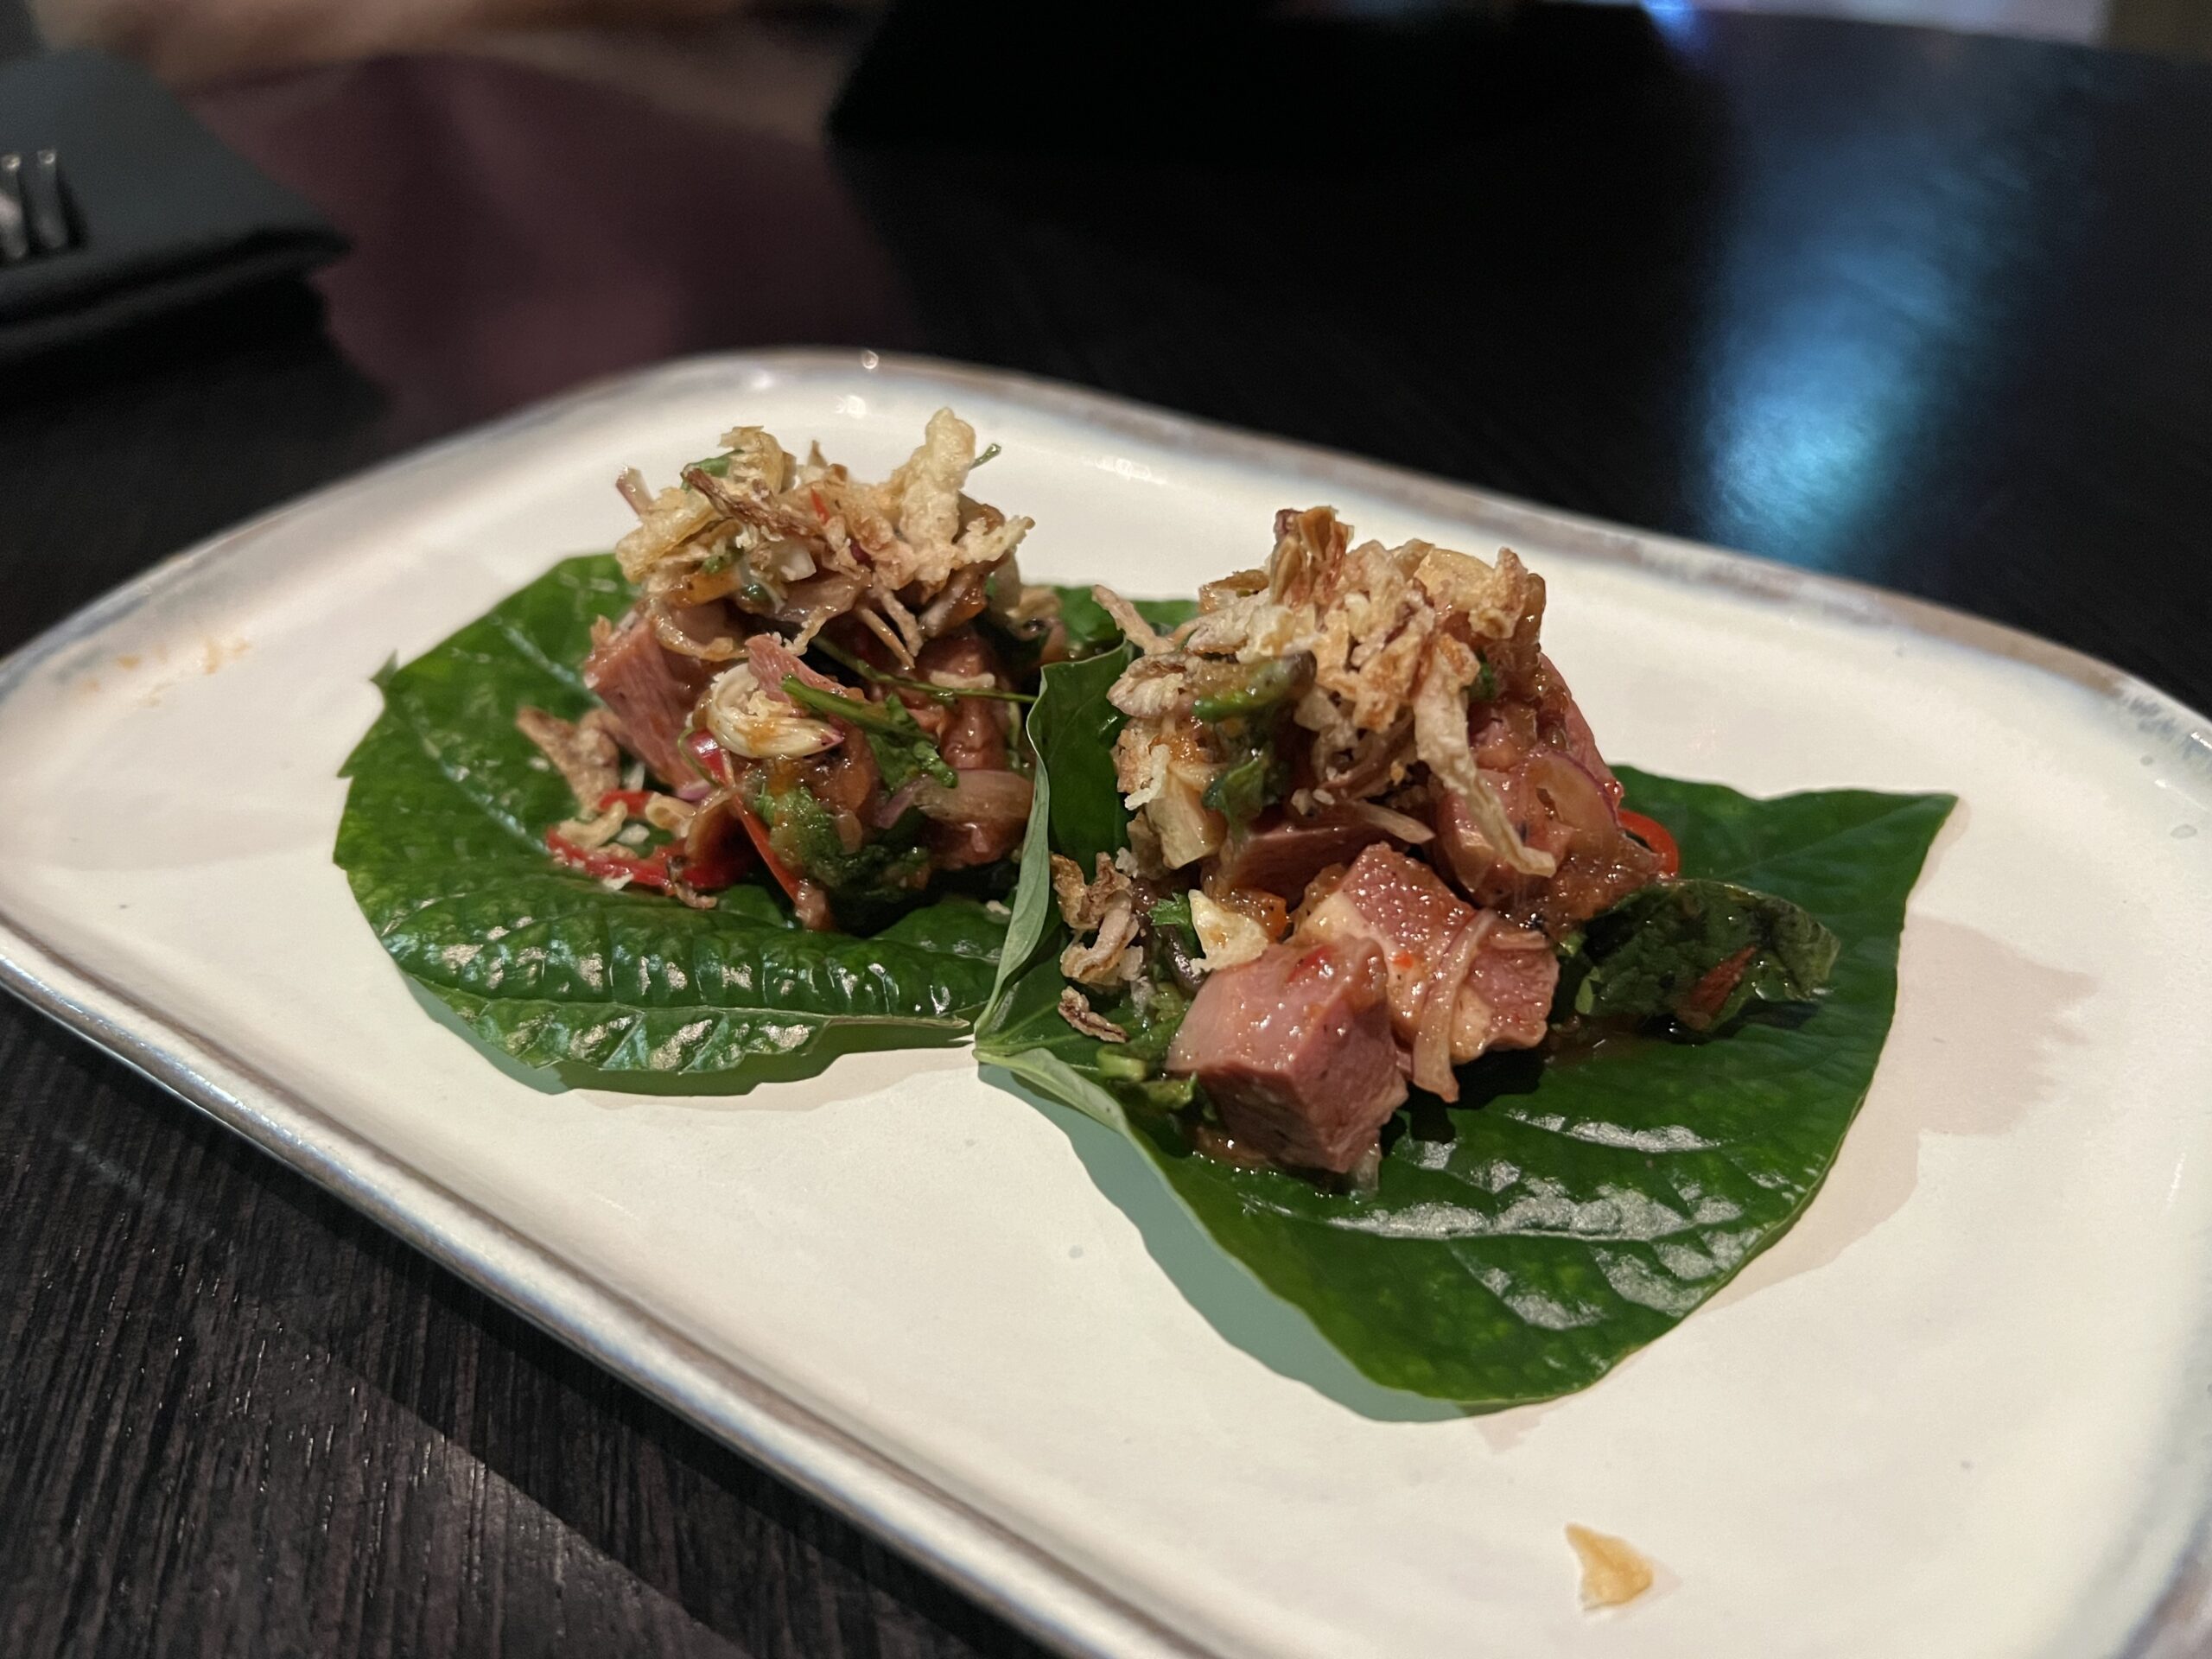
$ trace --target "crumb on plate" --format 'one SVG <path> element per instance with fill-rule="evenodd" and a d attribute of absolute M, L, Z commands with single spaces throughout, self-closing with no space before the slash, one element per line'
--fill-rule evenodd
<path fill-rule="evenodd" d="M 1655 1579 L 1652 1564 L 1626 1541 L 1570 1522 L 1565 1529 L 1566 1535 L 1581 1566 L 1581 1601 L 1586 1611 L 1598 1611 L 1624 1605 L 1649 1591 Z"/>

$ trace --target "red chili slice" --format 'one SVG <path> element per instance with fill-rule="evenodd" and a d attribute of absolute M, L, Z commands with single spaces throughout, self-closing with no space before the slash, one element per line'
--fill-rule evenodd
<path fill-rule="evenodd" d="M 783 861 L 772 849 L 767 828 L 756 815 L 741 803 L 732 801 L 732 808 L 770 874 L 796 906 L 800 897 L 801 880 Z"/>
<path fill-rule="evenodd" d="M 696 856 L 687 856 L 680 865 L 682 879 L 696 890 L 715 891 L 732 886 L 751 868 L 757 858 L 748 836 L 732 828 L 736 814 L 732 809 L 728 818 L 707 825 L 707 843 Z M 687 836 L 684 844 L 688 848 L 693 836 Z M 699 829 L 695 821 L 694 836 Z"/>
<path fill-rule="evenodd" d="M 1679 848 L 1671 833 L 1654 818 L 1622 808 L 1617 814 L 1622 826 L 1652 850 L 1660 860 L 1660 874 L 1668 876 L 1678 874 L 1681 866 Z"/>
<path fill-rule="evenodd" d="M 694 730 L 683 738 L 683 746 L 696 766 L 709 781 L 728 786 L 734 781 L 728 754 L 709 732 Z"/>
<path fill-rule="evenodd" d="M 625 875 L 634 884 L 664 892 L 671 891 L 675 879 L 668 869 L 668 848 L 663 848 L 643 860 L 626 851 L 608 849 L 587 849 L 579 848 L 555 830 L 548 830 L 545 838 L 548 849 L 557 861 L 600 880 Z"/>
<path fill-rule="evenodd" d="M 1679 1003 L 1676 1014 L 1695 1030 L 1711 1023 L 1736 988 L 1757 948 L 1748 945 L 1707 972 Z"/>

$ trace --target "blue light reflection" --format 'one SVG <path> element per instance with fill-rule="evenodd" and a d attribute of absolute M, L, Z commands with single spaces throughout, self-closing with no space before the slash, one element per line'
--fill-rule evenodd
<path fill-rule="evenodd" d="M 1698 38 L 1700 21 L 1696 6 L 1692 0 L 1639 0 L 1640 4 L 1661 33 L 1679 44 L 1688 44 Z"/>
<path fill-rule="evenodd" d="M 1720 354 L 1713 402 L 1716 534 L 1726 542 L 1825 569 L 1865 563 L 1857 529 L 1875 494 L 1892 480 L 1897 441 L 1914 420 L 1919 389 L 1911 365 L 1916 331 L 1899 327 L 1847 288 L 1836 291 L 1833 273 L 1821 273 L 1795 295 L 1769 295 L 1750 328 L 1727 341 Z"/>
<path fill-rule="evenodd" d="M 1719 542 L 1807 566 L 1879 579 L 1884 566 L 1912 556 L 1911 548 L 1867 546 L 1868 527 L 1904 493 L 1936 486 L 1928 446 L 1948 416 L 1930 402 L 1953 384 L 2005 297 L 1993 285 L 2033 198 L 1999 168 L 1977 164 L 1902 180 L 1893 171 L 1900 136 L 1930 118 L 1899 102 L 1877 120 L 1844 124 L 1817 145 L 1780 144 L 1755 157 L 1729 202 L 1709 335 L 1700 343 L 1706 384 L 1707 532 Z M 1986 112 L 1952 103 L 1947 116 L 1979 125 Z"/>

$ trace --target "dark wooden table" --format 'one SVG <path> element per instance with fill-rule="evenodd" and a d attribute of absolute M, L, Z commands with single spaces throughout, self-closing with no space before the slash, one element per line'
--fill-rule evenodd
<path fill-rule="evenodd" d="M 2212 70 L 2117 54 L 1804 22 L 1535 11 L 1512 23 L 1174 25 L 1112 32 L 1046 73 L 1019 7 L 941 5 L 899 13 L 847 93 L 834 142 L 480 59 L 388 61 L 204 96 L 199 106 L 231 140 L 321 201 L 358 242 L 320 291 L 254 301 L 9 376 L 0 391 L 0 645 L 14 645 L 160 555 L 379 456 L 592 374 L 685 350 L 804 340 L 911 347 L 1049 374 L 1938 598 L 2066 640 L 2212 707 Z M 1001 1623 L 579 1360 L 165 1096 L 25 1012 L 0 1015 L 0 1653 L 957 1655 L 1033 1651 Z"/>

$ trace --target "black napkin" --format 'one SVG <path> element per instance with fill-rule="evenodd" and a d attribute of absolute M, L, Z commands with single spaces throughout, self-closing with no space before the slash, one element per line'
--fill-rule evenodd
<path fill-rule="evenodd" d="M 262 282 L 302 272 L 341 253 L 346 244 L 310 205 L 268 179 L 225 146 L 146 73 L 126 61 L 94 52 L 72 51 L 0 64 L 0 153 L 56 149 L 79 232 L 79 246 L 0 269 L 0 362 L 14 360 Z"/>

